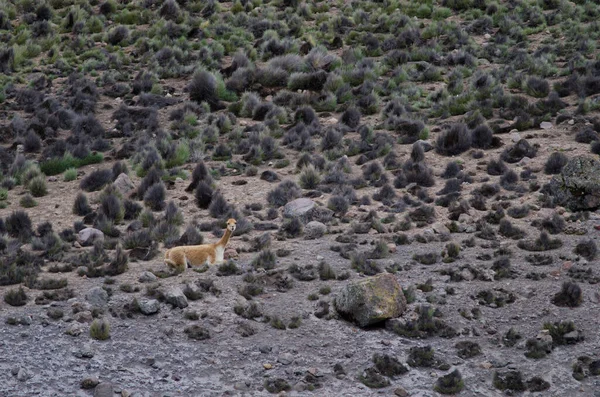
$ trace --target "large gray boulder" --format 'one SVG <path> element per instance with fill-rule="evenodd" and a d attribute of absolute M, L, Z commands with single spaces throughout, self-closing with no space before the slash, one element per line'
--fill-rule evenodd
<path fill-rule="evenodd" d="M 305 217 L 308 212 L 315 207 L 316 203 L 312 200 L 307 198 L 299 198 L 289 202 L 284 206 L 283 213 L 284 217 L 292 218 L 297 217 Z"/>
<path fill-rule="evenodd" d="M 335 302 L 336 309 L 341 316 L 355 323 L 361 327 L 365 327 L 392 318 L 399 317 L 406 309 L 406 301 L 402 289 L 395 276 L 389 273 L 385 273 L 355 282 L 349 284 L 336 295 Z"/>
<path fill-rule="evenodd" d="M 184 308 L 188 306 L 188 302 L 187 298 L 179 287 L 174 287 L 166 292 L 165 297 L 166 302 L 171 304 L 177 308 Z"/>
<path fill-rule="evenodd" d="M 98 240 L 100 241 L 104 241 L 104 233 L 96 228 L 85 228 L 78 232 L 77 238 L 79 243 L 83 246 L 91 246 L 94 242 Z"/>
<path fill-rule="evenodd" d="M 309 240 L 312 239 L 317 239 L 322 237 L 325 233 L 327 229 L 325 225 L 323 223 L 316 221 L 310 221 L 305 227 L 304 229 L 305 239 Z"/>
<path fill-rule="evenodd" d="M 135 186 L 128 175 L 124 173 L 121 173 L 113 183 L 113 185 L 123 196 L 127 196 L 129 193 L 135 189 Z"/>
<path fill-rule="evenodd" d="M 86 299 L 92 306 L 97 307 L 104 307 L 107 305 L 109 297 L 107 291 L 100 287 L 94 287 L 89 290 L 86 294 Z"/>
<path fill-rule="evenodd" d="M 284 217 L 289 218 L 298 218 L 304 225 L 311 221 L 318 221 L 324 223 L 329 222 L 333 216 L 333 211 L 321 206 L 317 206 L 313 200 L 306 198 L 298 198 L 288 203 L 284 206 L 283 213 Z"/>
<path fill-rule="evenodd" d="M 550 184 L 549 192 L 555 199 L 557 204 L 563 205 L 573 211 L 590 211 L 600 208 L 600 162 L 591 158 L 581 156 L 577 156 L 572 159 L 565 165 L 560 174 L 554 176 Z"/>
<path fill-rule="evenodd" d="M 145 299 L 141 299 L 138 303 L 139 308 L 141 313 L 147 315 L 151 315 L 157 313 L 158 313 L 160 305 L 159 304 L 158 300 L 154 299 L 149 300 Z"/>

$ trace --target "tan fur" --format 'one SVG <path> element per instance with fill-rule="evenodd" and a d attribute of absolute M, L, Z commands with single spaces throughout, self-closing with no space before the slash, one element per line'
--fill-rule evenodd
<path fill-rule="evenodd" d="M 223 236 L 217 243 L 191 246 L 179 246 L 171 248 L 165 252 L 165 263 L 179 272 L 184 272 L 188 264 L 193 267 L 196 266 L 219 264 L 223 262 L 223 258 L 218 258 L 219 254 L 223 255 L 226 246 L 232 234 L 236 228 L 236 219 L 229 219 L 227 222 L 227 227 Z"/>

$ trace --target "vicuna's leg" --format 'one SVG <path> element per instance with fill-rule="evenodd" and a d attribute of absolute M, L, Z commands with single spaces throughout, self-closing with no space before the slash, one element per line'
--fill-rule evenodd
<path fill-rule="evenodd" d="M 185 253 L 181 251 L 173 251 L 171 250 L 167 252 L 165 259 L 165 263 L 176 270 L 177 272 L 181 272 L 185 271 L 187 263 Z"/>

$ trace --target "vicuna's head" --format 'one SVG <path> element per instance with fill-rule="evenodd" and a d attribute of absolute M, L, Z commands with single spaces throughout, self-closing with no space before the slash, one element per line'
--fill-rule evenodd
<path fill-rule="evenodd" d="M 232 218 L 229 218 L 227 222 L 227 229 L 231 231 L 232 232 L 236 230 L 236 220 Z"/>

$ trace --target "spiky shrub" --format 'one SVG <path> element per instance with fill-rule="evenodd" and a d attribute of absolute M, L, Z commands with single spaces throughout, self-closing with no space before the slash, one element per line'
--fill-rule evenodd
<path fill-rule="evenodd" d="M 583 294 L 581 288 L 578 284 L 568 281 L 563 283 L 560 293 L 559 291 L 552 299 L 552 303 L 558 306 L 567 307 L 575 307 L 580 306 L 583 301 Z"/>
<path fill-rule="evenodd" d="M 216 218 L 221 218 L 225 216 L 232 210 L 232 206 L 229 204 L 221 193 L 217 192 L 213 196 L 210 204 L 208 208 L 209 213 L 211 217 Z"/>
<path fill-rule="evenodd" d="M 331 197 L 330 197 L 329 201 L 328 199 L 327 207 L 335 213 L 339 215 L 343 215 L 348 211 L 349 207 L 349 203 L 347 199 L 343 196 L 336 195 Z"/>
<path fill-rule="evenodd" d="M 434 385 L 434 390 L 442 394 L 449 394 L 454 395 L 459 393 L 464 387 L 464 383 L 461 375 L 458 369 L 456 369 L 447 375 L 438 378 Z"/>
<path fill-rule="evenodd" d="M 300 174 L 299 181 L 299 185 L 304 189 L 315 189 L 319 184 L 321 179 L 319 173 L 311 163 L 303 168 Z"/>
<path fill-rule="evenodd" d="M 255 269 L 262 268 L 268 270 L 275 268 L 276 262 L 276 256 L 272 251 L 267 249 L 262 251 L 253 259 L 252 264 Z"/>
<path fill-rule="evenodd" d="M 28 299 L 27 295 L 22 287 L 19 287 L 19 289 L 15 289 L 9 290 L 4 294 L 4 301 L 8 304 L 12 306 L 22 306 L 26 305 Z"/>
<path fill-rule="evenodd" d="M 199 103 L 206 102 L 212 111 L 218 110 L 222 108 L 219 99 L 217 91 L 217 80 L 211 73 L 205 70 L 200 70 L 194 74 L 188 87 L 190 95 L 190 99 Z"/>
<path fill-rule="evenodd" d="M 538 98 L 542 98 L 547 97 L 550 91 L 550 87 L 548 81 L 544 79 L 534 76 L 530 76 L 527 80 L 524 87 L 527 94 L 534 97 Z"/>
<path fill-rule="evenodd" d="M 208 209 L 212 201 L 213 197 L 213 191 L 211 187 L 202 179 L 197 185 L 194 191 L 197 206 L 202 209 Z"/>
<path fill-rule="evenodd" d="M 123 204 L 120 198 L 114 193 L 110 193 L 102 195 L 100 202 L 100 208 L 102 212 L 107 218 L 111 220 L 115 223 L 119 223 L 123 220 L 125 211 Z"/>
<path fill-rule="evenodd" d="M 110 338 L 110 322 L 105 318 L 100 319 L 96 319 L 91 323 L 90 328 L 90 336 L 94 339 L 102 341 Z"/>
<path fill-rule="evenodd" d="M 472 141 L 471 134 L 466 125 L 462 123 L 457 123 L 452 125 L 451 125 L 449 129 L 443 130 L 437 138 L 435 148 L 438 154 L 450 156 L 457 155 L 469 149 L 471 146 Z"/>
<path fill-rule="evenodd" d="M 298 218 L 293 218 L 291 219 L 286 219 L 283 223 L 280 229 L 281 234 L 285 236 L 290 238 L 294 238 L 299 236 L 303 233 L 303 228 L 302 224 Z"/>
<path fill-rule="evenodd" d="M 63 179 L 65 182 L 69 182 L 74 180 L 77 179 L 77 169 L 75 168 L 70 168 L 66 170 L 63 175 Z"/>
<path fill-rule="evenodd" d="M 283 206 L 292 200 L 301 196 L 301 191 L 294 181 L 287 180 L 282 182 L 274 189 L 269 192 L 267 196 L 267 200 L 269 204 L 275 207 L 279 207 Z"/>
<path fill-rule="evenodd" d="M 34 178 L 29 181 L 28 186 L 30 192 L 33 197 L 42 197 L 46 195 L 48 193 L 47 188 L 46 181 L 44 177 L 40 175 Z"/>
<path fill-rule="evenodd" d="M 94 171 L 87 176 L 81 181 L 80 186 L 81 189 L 87 192 L 91 192 L 99 190 L 106 185 L 112 182 L 112 171 L 108 169 Z"/>
<path fill-rule="evenodd" d="M 544 168 L 544 172 L 551 175 L 555 174 L 559 174 L 564 166 L 568 163 L 568 159 L 566 155 L 560 152 L 553 152 L 548 158 L 545 164 Z"/>
<path fill-rule="evenodd" d="M 156 183 L 149 188 L 144 195 L 144 204 L 152 210 L 155 211 L 162 211 L 165 207 L 165 202 L 166 190 L 164 184 L 160 182 Z"/>
<path fill-rule="evenodd" d="M 6 231 L 10 237 L 17 238 L 23 242 L 28 242 L 33 234 L 32 225 L 31 219 L 27 213 L 19 210 L 11 213 L 5 220 L 5 225 Z"/>
<path fill-rule="evenodd" d="M 32 208 L 38 205 L 37 201 L 34 198 L 31 194 L 27 193 L 21 198 L 19 202 L 22 208 Z"/>
<path fill-rule="evenodd" d="M 493 135 L 491 129 L 487 125 L 483 124 L 474 128 L 471 133 L 472 137 L 472 147 L 482 149 L 487 149 L 491 147 L 493 142 Z"/>
<path fill-rule="evenodd" d="M 127 269 L 128 262 L 129 256 L 123 249 L 120 243 L 119 243 L 116 248 L 115 256 L 111 262 L 105 267 L 104 274 L 107 276 L 115 276 L 124 273 Z"/>
<path fill-rule="evenodd" d="M 574 253 L 584 258 L 589 261 L 592 261 L 596 256 L 597 252 L 597 248 L 596 243 L 591 239 L 587 239 L 589 240 L 582 241 L 577 244 L 574 250 Z"/>

